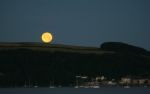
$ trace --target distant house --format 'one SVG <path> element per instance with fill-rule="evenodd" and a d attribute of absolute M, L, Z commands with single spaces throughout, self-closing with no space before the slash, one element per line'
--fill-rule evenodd
<path fill-rule="evenodd" d="M 112 85 L 117 85 L 117 83 L 112 81 L 108 81 L 108 83 L 106 84 L 110 85 L 114 86 Z"/>
<path fill-rule="evenodd" d="M 132 80 L 132 85 L 140 86 L 144 86 L 148 84 L 148 78 L 136 77 L 135 76 Z"/>
<path fill-rule="evenodd" d="M 97 76 L 96 79 L 97 83 L 98 82 L 105 80 L 107 78 L 104 76 Z"/>
<path fill-rule="evenodd" d="M 139 85 L 144 85 L 146 83 L 147 79 L 139 79 Z"/>
<path fill-rule="evenodd" d="M 150 86 L 150 79 L 147 80 L 147 85 Z"/>
<path fill-rule="evenodd" d="M 119 83 L 122 85 L 127 85 L 131 84 L 131 80 L 132 81 L 130 77 L 125 77 L 121 78 L 121 81 Z"/>

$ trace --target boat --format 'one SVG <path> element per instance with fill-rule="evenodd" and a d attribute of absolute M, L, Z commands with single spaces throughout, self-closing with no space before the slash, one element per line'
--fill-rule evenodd
<path fill-rule="evenodd" d="M 124 86 L 124 88 L 130 88 L 130 86 L 126 85 L 128 86 Z"/>
<path fill-rule="evenodd" d="M 96 85 L 97 86 L 92 86 L 92 88 L 100 88 L 100 86 Z"/>
<path fill-rule="evenodd" d="M 79 86 L 75 86 L 74 88 L 79 88 Z"/>

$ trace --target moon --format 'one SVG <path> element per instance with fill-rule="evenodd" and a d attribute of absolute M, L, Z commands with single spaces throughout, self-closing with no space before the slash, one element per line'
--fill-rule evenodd
<path fill-rule="evenodd" d="M 53 35 L 49 32 L 44 32 L 43 34 L 42 32 L 41 38 L 44 43 L 48 43 L 52 42 L 53 38 Z"/>

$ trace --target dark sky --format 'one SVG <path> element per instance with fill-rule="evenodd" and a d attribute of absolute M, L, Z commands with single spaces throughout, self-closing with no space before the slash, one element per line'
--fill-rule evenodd
<path fill-rule="evenodd" d="M 98 47 L 101 43 L 109 41 L 116 41 L 123 42 L 127 43 L 146 48 L 146 49 L 150 50 L 150 0 L 0 0 L 0 41 L 3 42 L 41 42 L 40 35 L 45 31 L 49 31 L 53 33 L 54 39 L 53 43 L 63 44 L 76 45 L 90 46 L 94 46 Z"/>

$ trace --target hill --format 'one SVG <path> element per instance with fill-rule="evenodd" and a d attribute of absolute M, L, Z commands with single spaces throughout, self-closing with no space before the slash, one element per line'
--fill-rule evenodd
<path fill-rule="evenodd" d="M 123 43 L 113 42 L 109 42 L 105 43 L 102 43 L 101 48 L 91 47 L 86 47 L 74 46 L 55 44 L 30 43 L 0 43 L 0 86 L 3 87 L 9 87 L 13 85 L 22 86 L 23 86 L 26 81 L 31 81 L 31 83 L 33 83 L 37 82 L 42 86 L 47 86 L 49 85 L 49 81 L 55 81 L 56 86 L 57 85 L 62 85 L 67 86 L 74 83 L 76 74 L 77 75 L 87 75 L 90 77 L 94 77 L 98 75 L 104 75 L 111 79 L 112 78 L 116 78 L 116 79 L 122 76 L 131 75 L 141 75 L 148 76 L 150 73 L 150 56 L 149 52 L 142 48 L 137 47 Z"/>

